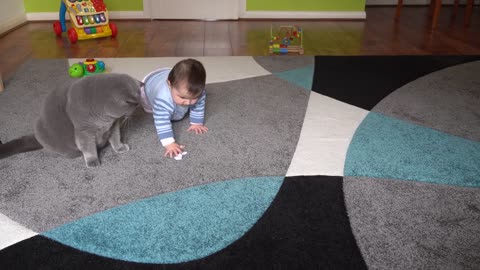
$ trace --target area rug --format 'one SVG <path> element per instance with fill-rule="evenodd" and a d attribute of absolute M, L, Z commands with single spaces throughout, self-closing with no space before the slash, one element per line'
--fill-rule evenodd
<path fill-rule="evenodd" d="M 268 57 L 197 57 L 207 69 L 207 101 L 206 116 L 207 134 L 197 135 L 187 133 L 188 119 L 176 122 L 174 128 L 176 139 L 186 145 L 188 154 L 181 161 L 165 158 L 154 128 L 152 116 L 138 110 L 123 129 L 124 140 L 132 149 L 120 156 L 108 148 L 101 153 L 101 167 L 87 169 L 82 159 L 64 159 L 42 150 L 16 155 L 0 161 L 0 269 L 477 269 L 480 262 L 480 56 L 274 56 Z M 6 89 L 0 96 L 0 139 L 4 142 L 32 133 L 32 127 L 46 94 L 63 81 L 74 80 L 67 75 L 68 66 L 82 59 L 32 60 L 25 63 L 6 83 Z M 182 58 L 121 58 L 103 59 L 109 72 L 127 73 L 139 79 L 153 69 L 170 66 Z"/>

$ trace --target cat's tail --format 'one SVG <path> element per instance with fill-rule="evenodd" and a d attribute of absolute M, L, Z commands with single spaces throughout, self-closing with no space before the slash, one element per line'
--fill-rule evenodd
<path fill-rule="evenodd" d="M 35 135 L 28 135 L 8 142 L 3 144 L 0 141 L 0 159 L 2 159 L 10 156 L 13 155 L 25 152 L 33 151 L 38 150 L 43 148 L 43 147 L 37 140 L 34 136 Z"/>

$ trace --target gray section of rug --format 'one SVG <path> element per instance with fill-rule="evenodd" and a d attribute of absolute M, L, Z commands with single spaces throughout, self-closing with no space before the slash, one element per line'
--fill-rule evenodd
<path fill-rule="evenodd" d="M 260 56 L 254 57 L 257 63 L 270 72 L 274 73 L 279 72 L 301 68 L 314 65 L 315 58 L 312 56 L 296 56 L 279 55 L 275 56 Z"/>
<path fill-rule="evenodd" d="M 370 269 L 476 269 L 480 264 L 480 198 L 478 189 L 448 186 L 401 180 L 345 177 L 344 185 L 345 199 L 348 213 L 353 231 L 363 255 Z"/>
<path fill-rule="evenodd" d="M 5 82 L 5 91 L 0 94 L 0 141 L 5 142 L 22 135 L 33 134 L 33 124 L 43 103 L 43 97 L 58 85 L 70 81 L 74 81 L 68 75 L 68 61 L 65 59 L 46 60 L 32 59 L 20 67 L 18 72 L 16 73 Z"/>
<path fill-rule="evenodd" d="M 409 83 L 400 88 L 391 94 L 374 107 L 372 111 L 380 112 L 386 115 L 418 124 L 447 133 L 476 141 L 480 141 L 480 77 L 478 73 L 480 69 L 480 61 L 476 61 L 444 69 L 427 75 Z"/>
<path fill-rule="evenodd" d="M 125 140 L 132 149 L 124 154 L 117 154 L 109 147 L 101 153 L 102 166 L 92 169 L 86 168 L 82 158 L 68 159 L 56 156 L 43 150 L 20 154 L 0 161 L 0 212 L 31 229 L 38 232 L 43 232 L 70 221 L 122 204 L 163 193 L 222 180 L 249 177 L 285 175 L 297 144 L 308 100 L 308 94 L 301 88 L 270 75 L 260 77 L 207 85 L 206 125 L 209 129 L 208 134 L 198 135 L 187 133 L 188 119 L 173 123 L 177 141 L 186 146 L 187 155 L 180 161 L 163 157 L 163 150 L 157 137 L 152 116 L 139 110 L 133 115 L 124 129 Z M 0 139 L 5 142 L 33 132 L 33 125 L 44 96 L 60 82 L 69 79 L 67 73 L 68 63 L 64 60 L 34 60 L 25 64 L 7 85 L 7 89 L 0 97 Z"/>

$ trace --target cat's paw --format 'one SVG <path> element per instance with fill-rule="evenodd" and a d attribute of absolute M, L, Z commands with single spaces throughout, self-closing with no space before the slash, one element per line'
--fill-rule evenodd
<path fill-rule="evenodd" d="M 88 160 L 86 161 L 86 165 L 88 168 L 92 168 L 100 166 L 100 162 L 97 158 L 96 160 Z"/>
<path fill-rule="evenodd" d="M 112 149 L 117 153 L 121 153 L 119 154 L 127 152 L 131 149 L 130 148 L 128 144 L 121 144 L 119 147 L 115 148 Z"/>

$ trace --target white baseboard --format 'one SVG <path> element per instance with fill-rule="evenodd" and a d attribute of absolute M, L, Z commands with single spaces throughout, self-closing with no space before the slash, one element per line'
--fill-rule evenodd
<path fill-rule="evenodd" d="M 271 19 L 366 19 L 366 13 L 363 11 L 355 11 L 349 12 L 337 11 L 327 12 L 323 11 L 315 12 L 308 12 L 286 11 L 246 11 L 240 15 L 240 18 Z"/>
<path fill-rule="evenodd" d="M 0 34 L 1 34 L 5 33 L 14 28 L 26 22 L 27 20 L 26 16 L 23 14 L 21 14 L 9 19 L 8 19 L 4 21 L 1 21 L 0 26 Z"/>
<path fill-rule="evenodd" d="M 150 19 L 150 15 L 145 11 L 109 11 L 109 17 L 112 19 Z"/>
<path fill-rule="evenodd" d="M 149 15 L 143 11 L 109 11 L 108 15 L 110 19 L 150 19 Z M 27 13 L 25 18 L 29 21 L 48 21 L 59 20 L 59 12 L 42 12 L 38 13 Z M 69 16 L 66 16 L 67 21 L 69 18 Z"/>
<path fill-rule="evenodd" d="M 41 12 L 37 13 L 27 13 L 26 16 L 28 21 L 36 21 L 55 20 L 59 20 L 59 12 Z M 68 15 L 67 18 L 68 20 Z"/>

